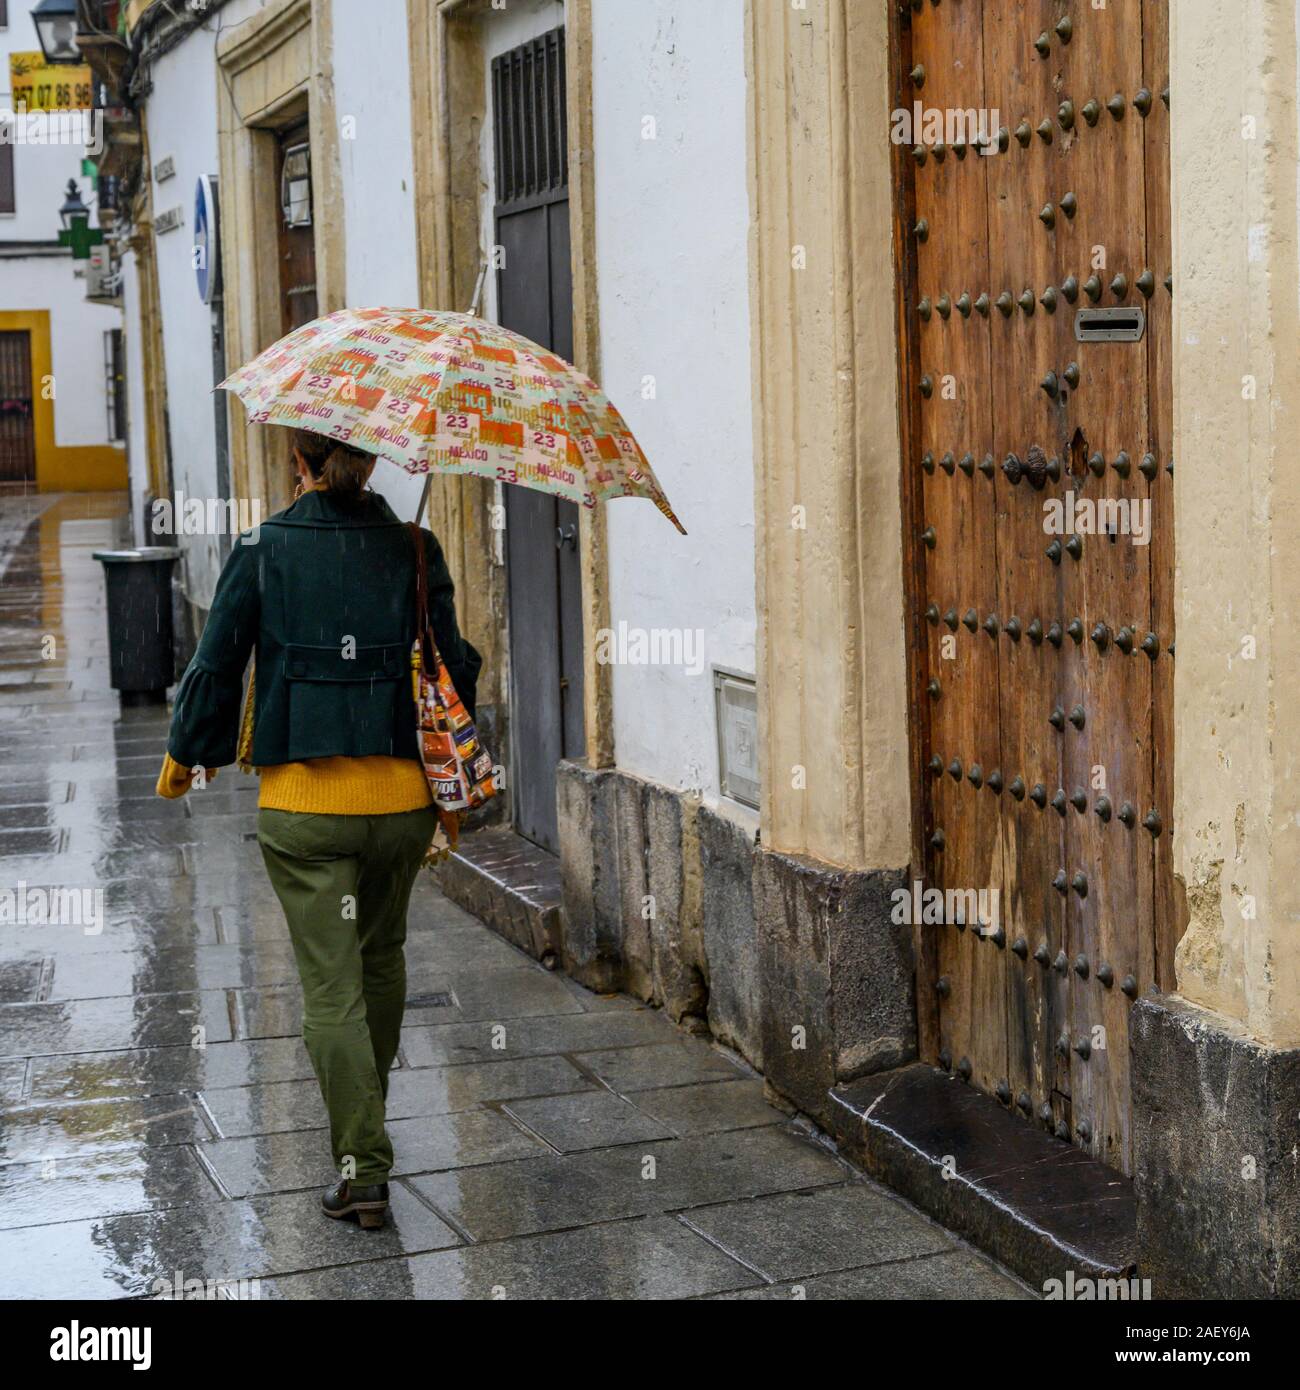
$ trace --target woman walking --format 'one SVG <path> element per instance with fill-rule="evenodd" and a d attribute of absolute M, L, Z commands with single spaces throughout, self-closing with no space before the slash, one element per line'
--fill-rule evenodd
<path fill-rule="evenodd" d="M 236 542 L 221 575 L 200 644 L 177 690 L 167 753 L 156 790 L 169 798 L 187 793 L 197 774 L 235 762 L 241 724 L 242 679 L 250 654 L 255 654 L 251 760 L 260 773 L 258 839 L 273 887 L 286 916 L 303 991 L 303 1035 L 328 1112 L 334 1160 L 343 1178 L 321 1198 L 324 1213 L 374 1227 L 384 1224 L 393 1151 L 384 1126 L 388 1075 L 398 1048 L 406 992 L 404 946 L 410 889 L 439 823 L 417 743 L 410 656 L 417 625 L 417 559 L 411 532 L 367 485 L 376 458 L 314 433 L 297 431 L 293 455 L 302 486 L 294 504 L 263 523 L 255 543 Z M 457 629 L 451 580 L 437 539 L 421 529 L 427 569 L 428 614 L 437 646 L 457 691 L 472 717 L 480 656 Z"/>

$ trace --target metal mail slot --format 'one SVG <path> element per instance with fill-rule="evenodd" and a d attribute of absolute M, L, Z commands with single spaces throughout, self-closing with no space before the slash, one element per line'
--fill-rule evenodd
<path fill-rule="evenodd" d="M 1145 313 L 1141 307 L 1116 307 L 1112 308 L 1082 308 L 1077 311 L 1075 321 L 1075 337 L 1078 342 L 1137 342 L 1143 337 L 1145 326 Z"/>

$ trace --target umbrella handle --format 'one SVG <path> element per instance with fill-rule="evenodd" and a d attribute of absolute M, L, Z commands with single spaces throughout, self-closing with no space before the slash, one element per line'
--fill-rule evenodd
<path fill-rule="evenodd" d="M 416 525 L 422 525 L 431 491 L 432 475 L 432 470 L 425 475 L 425 481 L 415 518 Z"/>
<path fill-rule="evenodd" d="M 489 267 L 487 259 L 482 259 L 471 304 L 467 312 L 472 316 L 478 316 L 478 311 L 486 274 Z"/>

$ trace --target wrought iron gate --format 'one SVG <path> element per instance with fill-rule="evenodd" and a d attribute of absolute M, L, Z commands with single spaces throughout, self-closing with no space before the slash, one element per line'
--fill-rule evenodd
<path fill-rule="evenodd" d="M 26 330 L 0 332 L 0 482 L 26 482 L 35 480 L 35 442 L 31 370 L 30 333 Z"/>

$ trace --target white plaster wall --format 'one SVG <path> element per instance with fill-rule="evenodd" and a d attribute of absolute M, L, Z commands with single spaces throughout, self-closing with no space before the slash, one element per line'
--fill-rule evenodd
<path fill-rule="evenodd" d="M 77 277 L 73 261 L 66 257 L 41 256 L 16 259 L 0 258 L 0 310 L 47 309 L 50 313 L 51 349 L 55 396 L 55 439 L 58 446 L 103 445 L 109 442 L 104 344 L 104 332 L 121 324 L 119 312 L 111 306 L 86 303 L 84 281 Z"/>
<path fill-rule="evenodd" d="M 74 133 L 80 136 L 75 142 L 61 145 L 15 145 L 16 213 L 0 215 L 0 240 L 52 240 L 61 228 L 58 212 L 69 178 L 75 178 L 86 205 L 94 207 L 95 191 L 93 182 L 80 176 L 80 161 L 85 153 L 84 124 Z M 40 47 L 30 13 L 37 0 L 10 0 L 8 27 L 0 30 L 0 108 L 9 113 L 13 105 L 10 89 L 10 54 L 14 52 L 38 52 Z"/>
<path fill-rule="evenodd" d="M 419 290 L 415 227 L 411 97 L 405 0 L 370 0 L 366 4 L 337 0 L 333 7 L 333 59 L 336 111 L 340 127 L 339 152 L 343 187 L 348 301 L 350 305 L 408 307 L 418 304 Z"/>
<path fill-rule="evenodd" d="M 82 267 L 63 254 L 0 258 L 0 310 L 45 309 L 50 311 L 52 360 L 55 379 L 55 442 L 59 446 L 102 445 L 109 442 L 103 333 L 122 322 L 115 308 L 86 302 Z M 65 130 L 69 143 L 14 145 L 15 213 L 0 215 L 0 243 L 15 241 L 54 241 L 62 225 L 58 214 L 69 178 L 75 179 L 83 200 L 94 213 L 95 191 L 92 181 L 80 176 L 80 164 L 85 152 L 85 128 L 79 120 L 75 128 Z M 40 50 L 30 15 L 35 0 L 15 0 L 9 7 L 9 27 L 0 30 L 0 111 L 12 111 L 9 77 L 10 52 Z"/>
<path fill-rule="evenodd" d="M 152 167 L 170 156 L 176 173 L 159 183 L 150 171 L 155 218 L 178 206 L 183 212 L 182 226 L 154 237 L 163 328 L 163 343 L 174 488 L 188 498 L 215 499 L 222 495 L 218 485 L 213 390 L 212 316 L 215 306 L 204 304 L 199 295 L 193 261 L 193 229 L 195 190 L 199 175 L 218 173 L 216 36 L 219 23 L 226 27 L 242 17 L 243 6 L 233 14 L 215 16 L 154 63 L 147 112 Z M 184 552 L 183 584 L 189 600 L 208 608 L 221 564 L 221 540 L 216 535 L 187 535 L 176 540 Z"/>
<path fill-rule="evenodd" d="M 143 338 L 140 316 L 140 293 L 137 260 L 129 250 L 121 259 L 122 282 L 121 295 L 126 365 L 127 413 L 127 448 L 133 536 L 137 544 L 151 543 L 153 538 L 146 535 L 143 523 L 143 503 L 148 490 L 148 470 L 144 394 L 144 369 L 141 345 Z"/>
<path fill-rule="evenodd" d="M 334 83 L 344 207 L 347 303 L 353 307 L 411 307 L 419 303 L 419 272 L 416 243 L 409 50 L 405 0 L 335 0 L 332 11 Z M 425 481 L 380 461 L 372 478 L 372 486 L 384 495 L 402 519 L 414 518 Z"/>
<path fill-rule="evenodd" d="M 648 501 L 621 498 L 608 505 L 611 620 L 642 628 L 702 629 L 706 669 L 694 676 L 674 667 L 614 666 L 615 752 L 619 767 L 675 787 L 699 790 L 710 801 L 719 794 L 711 665 L 755 671 L 754 502 L 751 413 L 744 0 L 685 5 L 669 0 L 593 0 L 595 195 L 602 383 L 631 426 L 689 534 L 682 538 Z M 643 399 L 643 380 L 654 377 L 655 398 Z M 655 139 L 642 138 L 647 117 L 655 122 Z"/>

